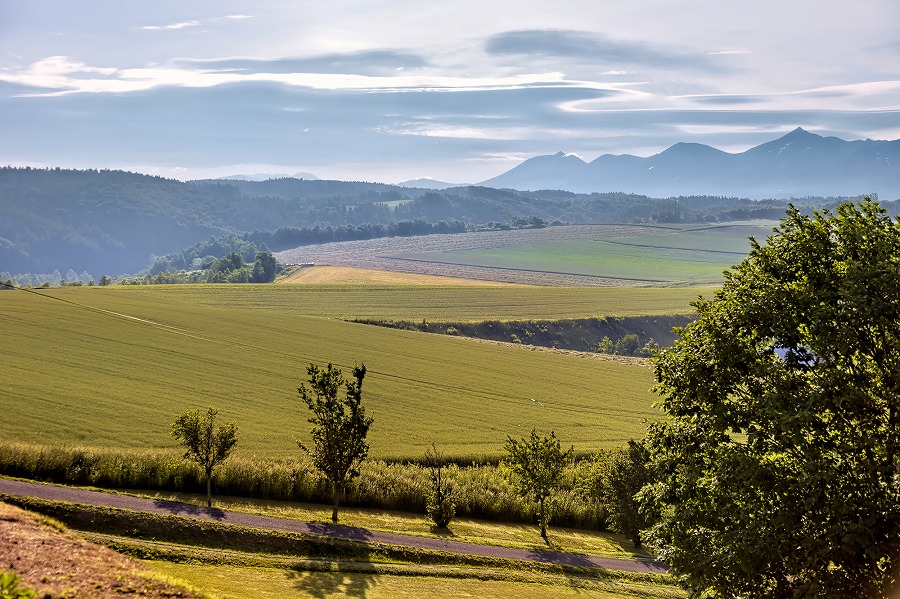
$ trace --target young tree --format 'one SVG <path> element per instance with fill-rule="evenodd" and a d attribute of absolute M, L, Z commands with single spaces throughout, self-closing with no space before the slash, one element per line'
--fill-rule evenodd
<path fill-rule="evenodd" d="M 711 298 L 694 302 L 699 318 L 684 329 L 674 347 L 655 357 L 655 374 L 667 419 L 651 426 L 647 442 L 661 481 L 644 489 L 644 496 L 662 509 L 662 519 L 651 531 L 649 543 L 694 592 L 733 597 L 886 597 L 897 580 L 900 563 L 900 248 L 900 225 L 875 203 L 869 200 L 806 217 L 792 207 L 764 246 L 753 241 L 749 256 L 726 274 L 724 287 Z"/>
<path fill-rule="evenodd" d="M 426 451 L 425 458 L 425 465 L 429 470 L 431 481 L 431 488 L 426 503 L 426 512 L 437 528 L 447 528 L 455 513 L 455 505 L 453 499 L 453 488 L 451 483 L 443 476 L 446 463 L 443 454 L 437 450 L 434 443 L 431 449 Z"/>
<path fill-rule="evenodd" d="M 298 441 L 299 446 L 312 457 L 315 467 L 323 473 L 333 487 L 333 522 L 338 522 L 338 509 L 340 497 L 349 482 L 359 474 L 359 466 L 366 457 L 369 449 L 366 437 L 373 418 L 367 418 L 362 404 L 361 387 L 366 371 L 365 365 L 354 367 L 352 382 L 345 380 L 340 369 L 334 368 L 330 362 L 324 370 L 312 364 L 308 368 L 310 389 L 303 384 L 297 389 L 301 398 L 314 415 L 307 420 L 313 425 L 312 435 L 313 443 L 310 448 Z M 337 395 L 342 386 L 346 389 L 345 399 L 339 399 Z"/>
<path fill-rule="evenodd" d="M 237 443 L 237 431 L 236 424 L 232 422 L 219 426 L 215 426 L 216 409 L 209 407 L 205 413 L 200 409 L 180 414 L 173 423 L 171 435 L 180 441 L 186 450 L 184 457 L 198 463 L 204 470 L 206 476 L 207 490 L 207 506 L 212 508 L 211 491 L 211 481 L 214 468 L 228 457 Z"/>
<path fill-rule="evenodd" d="M 655 520 L 654 515 L 643 509 L 636 495 L 644 486 L 653 481 L 653 474 L 649 464 L 649 453 L 642 441 L 630 440 L 627 447 L 611 452 L 601 464 L 602 469 L 596 490 L 600 500 L 607 508 L 612 528 L 618 532 L 625 535 L 638 547 L 642 546 L 641 531 L 649 527 Z"/>
<path fill-rule="evenodd" d="M 505 448 L 508 459 L 508 466 L 512 473 L 511 482 L 525 499 L 532 497 L 539 505 L 539 522 L 541 529 L 541 536 L 546 539 L 546 528 L 549 518 L 546 507 L 546 503 L 560 483 L 565 466 L 572 458 L 573 448 L 563 452 L 559 441 L 552 430 L 549 436 L 540 437 L 533 428 L 529 439 L 516 440 L 508 436 Z"/>

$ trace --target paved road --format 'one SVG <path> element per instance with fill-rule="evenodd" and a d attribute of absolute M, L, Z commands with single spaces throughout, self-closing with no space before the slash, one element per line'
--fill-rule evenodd
<path fill-rule="evenodd" d="M 519 549 L 392 533 L 345 526 L 314 523 L 196 506 L 182 503 L 91 491 L 69 487 L 0 479 L 0 493 L 139 511 L 163 515 L 171 515 L 256 528 L 316 535 L 367 542 L 374 542 L 463 554 L 578 566 L 599 567 L 614 570 L 647 573 L 665 573 L 668 569 L 664 564 L 648 559 L 631 560 L 597 557 L 540 550 Z"/>

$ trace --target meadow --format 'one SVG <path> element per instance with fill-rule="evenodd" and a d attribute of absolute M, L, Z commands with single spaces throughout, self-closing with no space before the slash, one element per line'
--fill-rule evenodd
<path fill-rule="evenodd" d="M 0 293 L 0 323 L 5 333 L 4 359 L 0 365 L 0 409 L 5 415 L 3 437 L 32 443 L 121 448 L 175 448 L 175 441 L 168 435 L 173 418 L 182 411 L 213 405 L 220 409 L 220 418 L 239 423 L 241 453 L 263 457 L 297 456 L 296 438 L 308 438 L 309 424 L 295 389 L 305 380 L 307 364 L 332 362 L 346 371 L 359 361 L 369 368 L 363 389 L 365 406 L 376 422 L 369 433 L 373 458 L 418 458 L 434 442 L 450 456 L 499 455 L 507 435 L 524 436 L 534 427 L 543 432 L 554 430 L 561 440 L 583 452 L 616 446 L 643 435 L 647 421 L 660 417 L 653 404 L 651 371 L 644 367 L 475 343 L 464 339 L 373 327 L 300 313 L 322 309 L 323 302 L 294 288 L 233 286 L 229 288 L 71 288 Z M 517 300 L 489 300 L 502 307 L 485 309 L 482 315 L 521 314 L 529 304 L 529 292 L 512 287 L 476 290 L 521 293 Z M 422 309 L 415 302 L 445 291 L 395 289 L 397 299 L 411 292 L 417 299 L 398 300 L 393 314 Z M 561 295 L 533 313 L 535 317 L 574 310 L 562 298 L 581 291 L 556 290 Z M 453 304 L 430 312 L 425 318 L 455 315 L 461 301 L 454 295 Z M 332 292 L 359 302 L 358 290 L 347 288 Z M 593 313 L 602 312 L 603 301 L 596 301 Z"/>

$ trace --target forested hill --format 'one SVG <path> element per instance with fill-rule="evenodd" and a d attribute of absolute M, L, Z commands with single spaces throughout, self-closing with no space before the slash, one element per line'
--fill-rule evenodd
<path fill-rule="evenodd" d="M 734 198 L 700 197 L 661 200 L 625 193 L 579 194 L 557 191 L 522 192 L 470 186 L 437 191 L 372 183 L 308 180 L 286 178 L 259 182 L 224 180 L 184 182 L 122 171 L 14 168 L 0 168 L 0 272 L 35 273 L 87 271 L 95 276 L 134 273 L 151 265 L 153 257 L 176 252 L 212 236 L 271 231 L 287 227 L 354 227 L 422 220 L 431 223 L 460 221 L 469 225 L 507 222 L 527 217 L 573 223 L 709 221 L 754 217 L 777 218 L 783 215 L 786 201 L 759 202 Z"/>

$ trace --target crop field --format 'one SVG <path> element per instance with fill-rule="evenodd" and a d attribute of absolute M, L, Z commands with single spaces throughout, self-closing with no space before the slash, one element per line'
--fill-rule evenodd
<path fill-rule="evenodd" d="M 297 269 L 289 275 L 277 282 L 283 284 L 321 285 L 325 284 L 386 285 L 468 286 L 485 286 L 508 285 L 504 283 L 428 275 L 415 274 L 348 267 L 344 266 L 316 266 Z"/>
<path fill-rule="evenodd" d="M 636 234 L 610 239 L 570 239 L 456 251 L 444 251 L 394 255 L 399 259 L 498 269 L 519 270 L 668 284 L 714 284 L 722 282 L 722 272 L 742 260 L 749 250 L 748 236 L 765 230 L 762 226 L 730 225 L 695 229 L 643 230 Z"/>
<path fill-rule="evenodd" d="M 468 266 L 523 270 L 654 282 L 713 284 L 722 280 L 722 272 L 744 257 L 739 254 L 727 254 L 698 250 L 659 248 L 600 241 L 573 241 L 553 242 L 461 252 L 450 252 L 397 256 L 401 258 Z"/>
<path fill-rule="evenodd" d="M 194 298 L 154 288 L 69 288 L 0 294 L 0 324 L 4 332 L 4 357 L 0 365 L 0 409 L 5 415 L 2 430 L 4 438 L 44 444 L 74 444 L 100 447 L 175 448 L 168 433 L 171 422 L 180 411 L 214 405 L 223 419 L 238 421 L 241 452 L 262 457 L 290 456 L 298 452 L 295 439 L 308 437 L 309 424 L 295 389 L 305 380 L 307 364 L 332 362 L 346 371 L 359 361 L 368 366 L 363 399 L 375 422 L 370 434 L 372 457 L 420 456 L 433 441 L 449 455 L 499 455 L 507 435 L 524 436 L 535 426 L 542 431 L 554 430 L 563 441 L 581 451 L 621 445 L 630 438 L 642 436 L 646 419 L 657 418 L 649 368 L 477 343 L 463 339 L 367 326 L 284 311 L 205 305 Z M 206 289 L 203 294 L 226 297 L 228 293 Z"/>
<path fill-rule="evenodd" d="M 345 319 L 444 322 L 478 322 L 490 320 L 555 320 L 585 318 L 690 314 L 694 309 L 688 304 L 701 294 L 712 295 L 712 288 L 579 287 L 569 288 L 512 285 L 484 287 L 453 286 L 369 285 L 348 284 L 344 285 L 197 285 L 115 286 L 101 291 L 121 296 L 123 301 L 140 298 L 236 310 Z"/>
<path fill-rule="evenodd" d="M 300 247 L 275 254 L 280 261 L 335 266 L 347 266 L 380 270 L 536 285 L 561 286 L 665 286 L 721 284 L 723 270 L 742 260 L 750 248 L 748 237 L 752 235 L 763 242 L 775 222 L 770 220 L 708 225 L 577 225 L 532 229 L 377 239 Z"/>
<path fill-rule="evenodd" d="M 661 249 L 694 250 L 734 254 L 741 259 L 750 249 L 748 237 L 753 237 L 762 244 L 778 221 L 756 221 L 752 223 L 729 223 L 693 226 L 670 229 L 661 229 L 656 232 L 645 232 L 641 234 L 612 239 L 609 241 L 628 245 Z"/>

